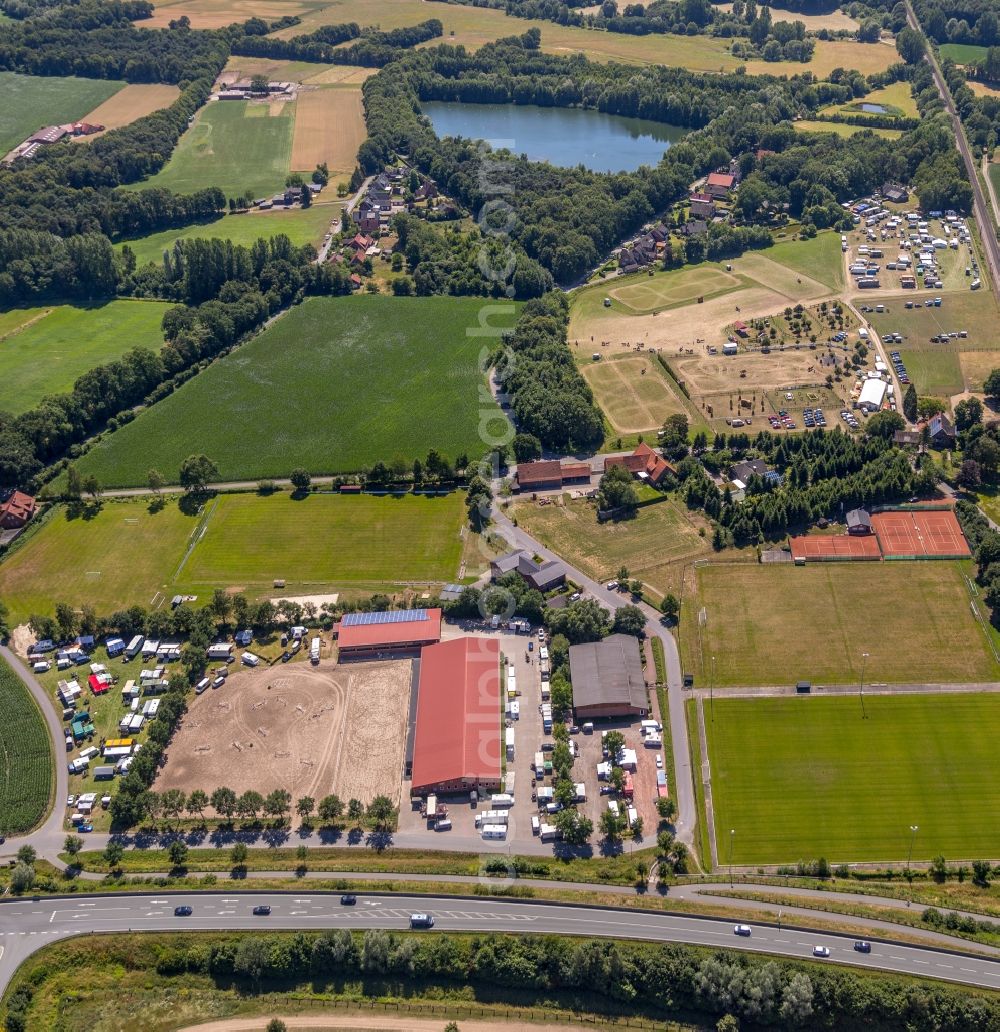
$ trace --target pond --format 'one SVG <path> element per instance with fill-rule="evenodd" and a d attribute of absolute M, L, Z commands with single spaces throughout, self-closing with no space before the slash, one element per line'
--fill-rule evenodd
<path fill-rule="evenodd" d="M 635 171 L 641 165 L 655 166 L 669 147 L 683 138 L 689 130 L 661 122 L 607 114 L 588 109 L 444 102 L 426 102 L 421 105 L 423 112 L 429 117 L 438 136 L 457 136 L 486 140 L 495 148 L 507 148 L 534 161 L 547 161 L 556 166 L 573 167 L 581 164 L 595 172 Z"/>
<path fill-rule="evenodd" d="M 888 108 L 880 104 L 868 102 L 864 102 L 859 105 L 861 111 L 865 113 L 885 114 L 888 113 Z"/>

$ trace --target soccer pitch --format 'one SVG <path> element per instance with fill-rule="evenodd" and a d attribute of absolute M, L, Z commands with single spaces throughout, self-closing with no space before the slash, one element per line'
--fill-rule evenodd
<path fill-rule="evenodd" d="M 704 704 L 719 863 L 729 863 L 730 837 L 735 864 L 780 864 L 824 857 L 832 863 L 860 861 L 906 861 L 914 825 L 913 860 L 927 860 L 941 853 L 950 860 L 996 856 L 1000 850 L 1000 791 L 993 776 L 1000 725 L 1000 695 L 989 693 L 865 696 L 863 717 L 859 696 L 736 699 L 718 698 Z"/>

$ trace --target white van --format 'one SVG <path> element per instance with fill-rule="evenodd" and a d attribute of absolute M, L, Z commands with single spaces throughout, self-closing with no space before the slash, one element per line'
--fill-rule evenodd
<path fill-rule="evenodd" d="M 197 684 L 195 688 L 196 694 L 199 695 L 203 693 L 209 686 L 210 682 L 207 677 L 201 679 Z"/>
<path fill-rule="evenodd" d="M 245 665 L 252 667 L 255 667 L 259 665 L 260 659 L 255 654 L 248 652 L 244 652 L 241 657 L 241 662 Z"/>

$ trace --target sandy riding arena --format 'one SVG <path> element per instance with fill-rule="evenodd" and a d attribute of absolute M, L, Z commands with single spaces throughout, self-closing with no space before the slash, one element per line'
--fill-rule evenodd
<path fill-rule="evenodd" d="M 168 750 L 167 764 L 155 783 L 155 790 L 201 788 L 210 794 L 218 786 L 228 786 L 238 794 L 251 788 L 265 795 L 276 788 L 287 788 L 295 802 L 307 794 L 317 800 L 334 791 L 345 801 L 355 797 L 365 803 L 381 793 L 399 804 L 411 673 L 409 661 L 389 661 L 340 667 L 314 668 L 301 663 L 234 673 L 225 685 L 195 698 Z"/>

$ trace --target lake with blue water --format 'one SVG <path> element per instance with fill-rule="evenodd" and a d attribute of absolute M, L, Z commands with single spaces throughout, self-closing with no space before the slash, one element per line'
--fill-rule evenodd
<path fill-rule="evenodd" d="M 556 166 L 573 167 L 581 164 L 596 172 L 634 171 L 642 165 L 656 166 L 666 150 L 685 136 L 690 130 L 660 122 L 607 114 L 589 109 L 445 102 L 426 102 L 421 105 L 439 137 L 452 136 L 487 140 L 495 149 L 507 148 L 534 161 L 547 161 Z"/>

